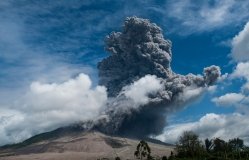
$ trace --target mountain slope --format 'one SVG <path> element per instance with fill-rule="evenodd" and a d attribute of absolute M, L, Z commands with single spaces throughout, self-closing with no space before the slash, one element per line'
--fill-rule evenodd
<path fill-rule="evenodd" d="M 21 143 L 14 145 L 5 146 L 0 148 L 0 160 L 34 160 L 32 159 L 41 160 L 74 160 L 93 159 L 110 158 L 112 159 L 118 156 L 122 159 L 134 159 L 133 154 L 139 141 L 139 140 L 121 137 L 108 136 L 99 132 L 93 131 L 88 132 L 86 131 L 80 131 L 80 129 L 70 130 L 61 128 L 52 132 L 44 133 L 33 137 Z M 152 155 L 156 155 L 161 156 L 170 154 L 171 150 L 173 150 L 173 146 L 162 144 L 149 142 L 149 147 L 150 145 L 152 151 Z"/>

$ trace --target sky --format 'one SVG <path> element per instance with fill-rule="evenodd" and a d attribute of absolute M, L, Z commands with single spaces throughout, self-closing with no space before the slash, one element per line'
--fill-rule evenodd
<path fill-rule="evenodd" d="M 192 103 L 188 103 L 184 108 L 176 111 L 168 116 L 164 132 L 156 138 L 173 144 L 184 130 L 192 130 L 199 134 L 201 138 L 209 138 L 220 137 L 226 139 L 240 137 L 249 145 L 249 38 L 249 2 L 241 0 L 202 0 L 198 1 L 190 0 L 110 0 L 62 0 L 58 1 L 46 0 L 1 0 L 0 5 L 0 133 L 0 145 L 18 142 L 33 135 L 54 129 L 74 122 L 87 120 L 98 116 L 98 111 L 102 109 L 107 99 L 107 94 L 104 87 L 98 85 L 98 76 L 97 63 L 109 55 L 104 49 L 104 37 L 113 31 L 120 31 L 125 18 L 129 16 L 135 16 L 148 19 L 162 28 L 164 37 L 172 41 L 172 62 L 171 66 L 174 72 L 185 75 L 189 73 L 202 74 L 203 68 L 212 65 L 221 66 L 222 76 L 216 85 L 211 88 Z"/>

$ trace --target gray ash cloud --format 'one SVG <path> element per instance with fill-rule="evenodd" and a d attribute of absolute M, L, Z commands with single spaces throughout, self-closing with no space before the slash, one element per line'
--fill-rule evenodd
<path fill-rule="evenodd" d="M 96 121 L 94 127 L 108 133 L 115 134 L 119 134 L 133 136 L 142 136 L 155 135 L 161 133 L 166 125 L 166 115 L 177 110 L 198 97 L 206 90 L 208 86 L 213 85 L 221 75 L 220 68 L 213 65 L 204 69 L 203 75 L 193 75 L 195 74 L 181 75 L 173 72 L 170 65 L 172 60 L 171 43 L 169 40 L 165 39 L 162 33 L 162 29 L 155 24 L 146 19 L 134 17 L 128 17 L 125 21 L 122 32 L 112 32 L 106 39 L 106 49 L 110 54 L 109 56 L 98 63 L 99 75 L 99 84 L 106 86 L 108 92 L 109 100 L 105 111 L 103 111 L 103 117 Z M 131 97 L 127 96 L 127 88 L 138 87 L 142 88 L 149 84 L 154 81 L 160 84 L 160 88 L 152 92 L 144 93 L 147 98 L 146 103 L 137 103 L 135 97 Z M 151 78 L 148 84 L 138 85 L 146 76 Z"/>
<path fill-rule="evenodd" d="M 137 17 L 132 17 L 126 19 L 122 32 L 114 32 L 107 36 L 106 41 L 106 49 L 111 55 L 103 60 L 98 64 L 99 72 L 100 84 L 106 86 L 108 90 L 109 96 L 116 96 L 123 87 L 148 74 L 156 75 L 158 77 L 167 78 L 172 76 L 172 71 L 170 67 L 170 63 L 172 58 L 171 49 L 171 42 L 164 39 L 161 28 L 145 19 L 135 18 Z"/>

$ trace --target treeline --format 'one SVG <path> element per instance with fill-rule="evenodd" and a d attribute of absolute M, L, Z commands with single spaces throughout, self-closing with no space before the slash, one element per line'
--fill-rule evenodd
<path fill-rule="evenodd" d="M 186 159 L 186 158 L 190 159 L 217 160 L 249 160 L 249 147 L 245 146 L 243 140 L 239 138 L 230 139 L 229 141 L 222 140 L 221 138 L 205 139 L 204 143 L 199 139 L 198 135 L 191 131 L 187 131 L 185 132 L 184 132 L 182 136 L 181 135 L 176 145 L 176 154 L 174 158 L 177 159 Z"/>
<path fill-rule="evenodd" d="M 221 138 L 205 139 L 205 141 L 200 140 L 198 135 L 191 131 L 185 131 L 179 138 L 176 144 L 175 151 L 171 152 L 170 156 L 163 156 L 161 157 L 156 155 L 155 157 L 151 156 L 151 150 L 148 144 L 144 141 L 140 141 L 134 153 L 134 158 L 144 160 L 249 160 L 249 147 L 245 146 L 243 140 L 239 138 L 230 139 L 229 141 L 222 140 Z M 115 160 L 120 160 L 120 158 L 116 156 Z"/>
<path fill-rule="evenodd" d="M 176 144 L 176 154 L 173 159 L 179 160 L 183 159 L 202 160 L 249 160 L 249 147 L 245 146 L 243 140 L 239 138 L 230 139 L 229 141 L 226 141 L 220 138 L 209 139 L 205 139 L 204 143 L 199 139 L 198 135 L 191 131 L 186 131 L 180 137 L 177 143 Z"/>

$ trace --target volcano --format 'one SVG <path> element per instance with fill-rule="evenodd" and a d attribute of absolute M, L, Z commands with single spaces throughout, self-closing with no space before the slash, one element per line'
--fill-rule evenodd
<path fill-rule="evenodd" d="M 63 127 L 50 132 L 43 133 L 32 137 L 20 143 L 9 145 L 4 146 L 0 148 L 0 160 L 66 160 L 77 160 L 90 159 L 88 160 L 97 159 L 115 159 L 115 157 L 119 157 L 122 159 L 135 159 L 134 154 L 136 147 L 140 140 L 141 139 L 118 136 L 107 135 L 97 131 L 86 131 L 80 127 L 74 126 L 68 127 Z M 152 156 L 156 157 L 169 156 L 171 152 L 174 148 L 174 146 L 154 139 L 147 138 L 145 139 L 148 143 L 151 149 Z"/>

